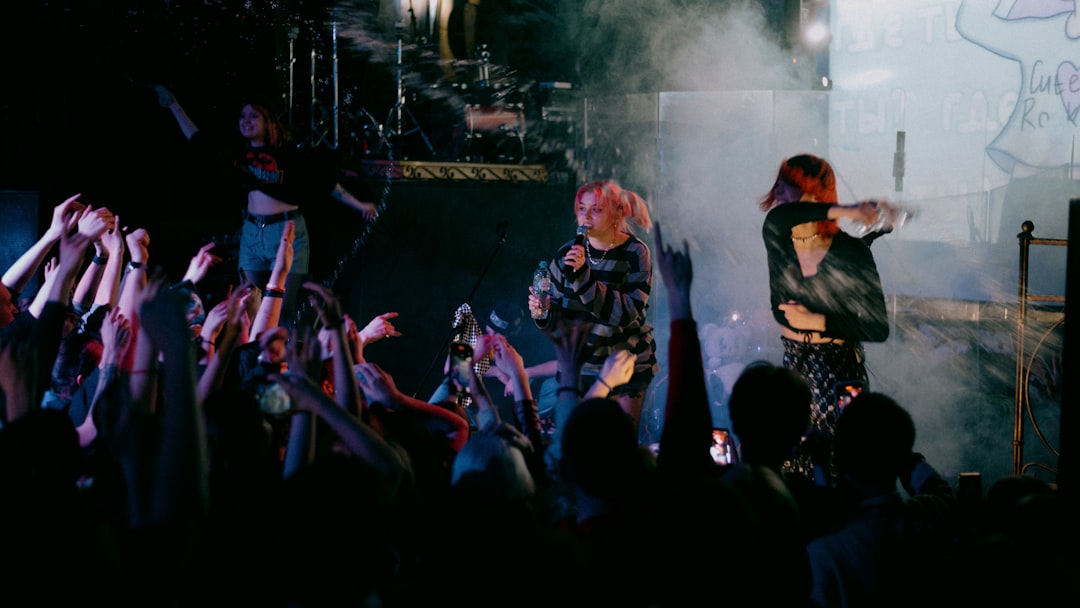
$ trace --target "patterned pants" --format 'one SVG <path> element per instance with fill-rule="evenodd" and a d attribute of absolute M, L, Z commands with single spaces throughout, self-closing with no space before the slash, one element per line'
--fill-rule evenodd
<path fill-rule="evenodd" d="M 836 388 L 839 383 L 861 382 L 864 390 L 869 390 L 868 377 L 864 362 L 865 358 L 863 346 L 858 342 L 837 343 L 806 343 L 781 337 L 784 348 L 783 366 L 801 373 L 809 381 L 813 396 L 808 430 L 790 462 L 785 465 L 785 471 L 799 473 L 814 477 L 814 467 L 828 464 L 829 481 L 835 481 L 835 472 L 831 460 L 831 445 L 836 422 L 840 412 L 839 399 Z M 825 480 L 818 474 L 818 483 Z"/>

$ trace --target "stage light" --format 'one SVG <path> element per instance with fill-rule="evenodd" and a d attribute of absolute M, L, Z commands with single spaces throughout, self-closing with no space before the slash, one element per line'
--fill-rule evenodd
<path fill-rule="evenodd" d="M 827 23 L 815 22 L 804 24 L 802 31 L 802 42 L 806 49 L 821 49 L 827 47 L 831 39 L 829 27 Z"/>

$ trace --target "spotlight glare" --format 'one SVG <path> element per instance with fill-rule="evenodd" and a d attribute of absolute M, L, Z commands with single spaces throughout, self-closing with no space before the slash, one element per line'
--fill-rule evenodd
<path fill-rule="evenodd" d="M 829 31 L 827 26 L 822 23 L 813 23 L 803 29 L 803 40 L 806 45 L 811 48 L 818 48 L 826 45 L 829 37 Z"/>

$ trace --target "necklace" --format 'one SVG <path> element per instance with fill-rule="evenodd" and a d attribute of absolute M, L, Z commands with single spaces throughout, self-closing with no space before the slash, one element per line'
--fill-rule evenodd
<path fill-rule="evenodd" d="M 585 240 L 585 247 L 588 261 L 594 266 L 598 265 L 600 262 L 604 261 L 609 250 L 604 250 L 599 260 L 594 260 L 591 253 L 591 246 L 587 237 Z"/>
<path fill-rule="evenodd" d="M 798 243 L 805 243 L 817 240 L 821 237 L 818 233 L 815 233 L 807 236 L 792 236 L 791 238 L 793 242 Z"/>

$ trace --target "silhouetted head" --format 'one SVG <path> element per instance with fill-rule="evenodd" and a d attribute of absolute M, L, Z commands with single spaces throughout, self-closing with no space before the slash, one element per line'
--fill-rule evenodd
<path fill-rule="evenodd" d="M 606 499 L 616 498 L 632 490 L 634 485 L 648 469 L 648 452 L 639 445 L 637 431 L 630 417 L 615 400 L 604 398 L 586 399 L 576 406 L 564 424 L 561 441 L 562 452 L 560 470 L 573 483 L 589 494 Z"/>
<path fill-rule="evenodd" d="M 525 436 L 508 424 L 503 423 L 495 428 L 481 430 L 471 435 L 454 459 L 451 471 L 451 483 L 479 496 L 513 500 L 531 500 L 535 493 L 535 483 L 526 463 L 526 452 L 532 450 L 532 445 Z"/>
<path fill-rule="evenodd" d="M 834 440 L 834 457 L 839 474 L 853 481 L 885 484 L 894 483 L 897 478 L 908 467 L 916 435 L 914 423 L 909 413 L 893 399 L 886 395 L 874 392 L 863 392 L 852 400 L 844 409 L 837 422 Z"/>
<path fill-rule="evenodd" d="M 729 410 L 733 431 L 739 439 L 742 459 L 745 463 L 768 466 L 778 466 L 791 455 L 807 428 L 812 400 L 812 390 L 804 376 L 797 372 L 765 361 L 758 361 L 750 364 L 744 369 L 733 386 L 729 400 Z"/>

